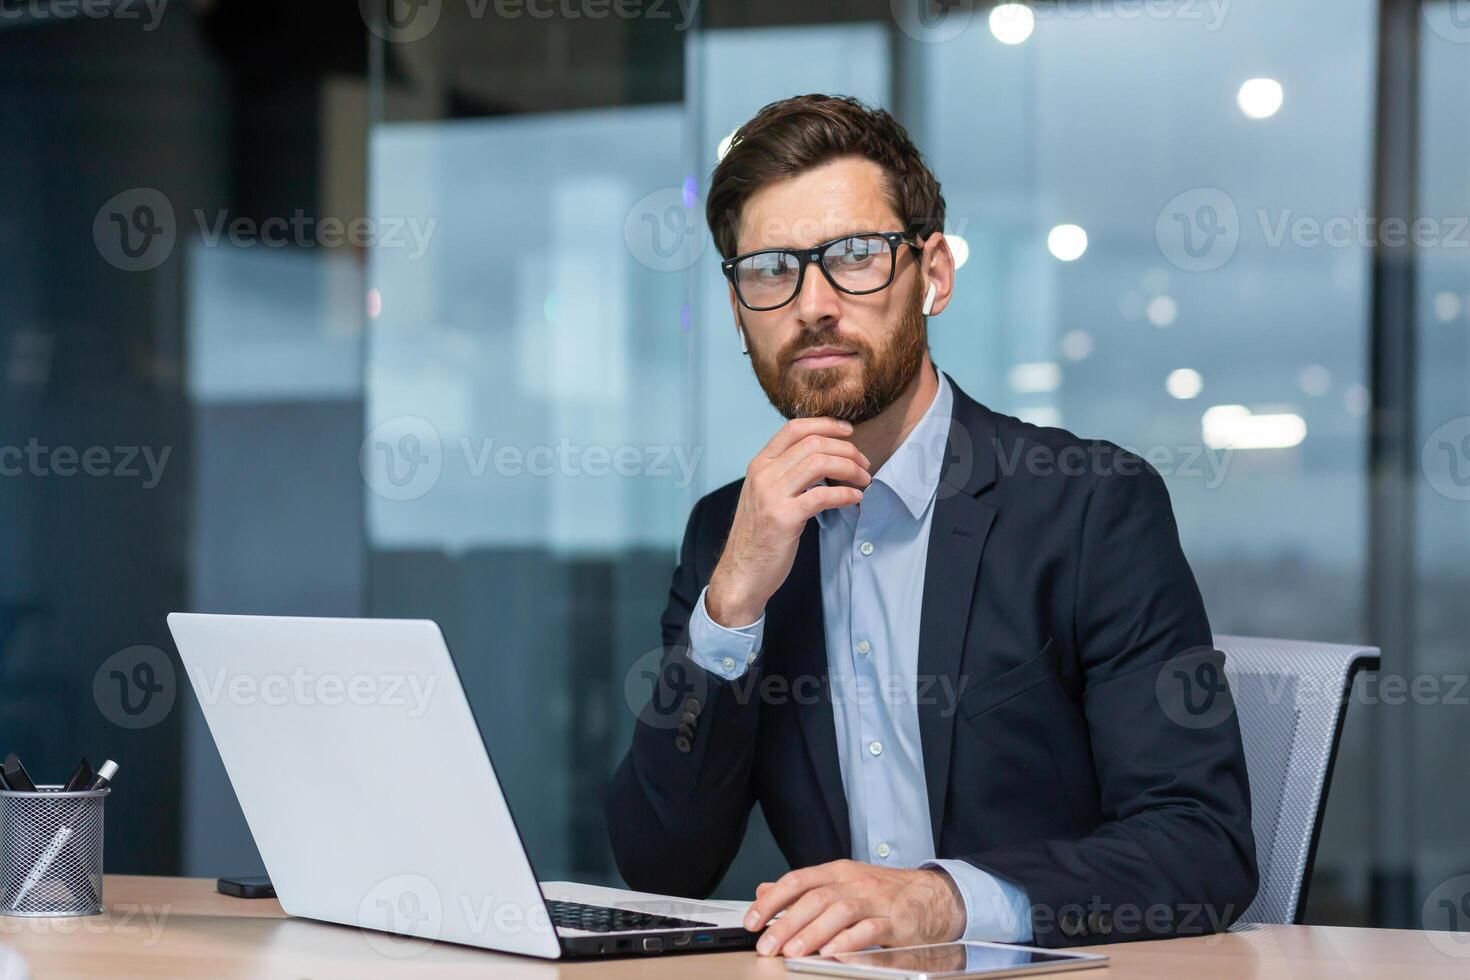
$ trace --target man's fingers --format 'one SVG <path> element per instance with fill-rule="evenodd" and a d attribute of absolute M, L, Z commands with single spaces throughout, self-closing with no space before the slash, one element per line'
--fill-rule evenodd
<path fill-rule="evenodd" d="M 870 460 L 851 442 L 843 439 L 822 435 L 811 435 L 803 438 L 787 449 L 781 456 L 783 462 L 787 463 L 788 470 L 795 467 L 806 457 L 819 453 L 853 459 L 865 469 L 871 469 Z"/>
<path fill-rule="evenodd" d="M 889 932 L 887 920 L 876 918 L 867 918 L 859 921 L 839 933 L 819 948 L 819 955 L 828 956 L 836 953 L 857 951 L 877 945 L 883 945 Z"/>
<path fill-rule="evenodd" d="M 770 925 L 757 943 L 757 951 L 763 955 L 774 955 L 783 951 L 792 938 L 820 915 L 836 897 L 833 889 L 827 885 L 819 885 L 808 890 L 798 899 L 787 907 L 781 917 Z"/>
<path fill-rule="evenodd" d="M 809 518 L 824 510 L 843 507 L 860 503 L 863 498 L 863 492 L 855 487 L 818 485 L 811 488 L 797 497 L 797 502 L 803 518 Z"/>
<path fill-rule="evenodd" d="M 832 901 L 813 919 L 784 944 L 781 950 L 783 956 L 793 957 L 812 954 L 849 927 L 866 919 L 869 913 L 866 903 L 855 897 L 839 897 Z"/>
<path fill-rule="evenodd" d="M 764 893 L 758 892 L 758 897 L 747 914 L 745 926 L 750 931 L 757 931 L 773 916 L 794 903 L 810 889 L 827 884 L 836 879 L 836 870 L 840 862 L 833 862 L 788 872 L 774 883 Z"/>
<path fill-rule="evenodd" d="M 788 422 L 778 431 L 761 451 L 760 455 L 772 457 L 779 455 L 808 435 L 822 435 L 836 437 L 845 437 L 852 434 L 853 426 L 848 422 L 828 417 L 796 418 Z"/>
<path fill-rule="evenodd" d="M 845 482 L 865 489 L 872 481 L 872 475 L 857 462 L 847 457 L 817 453 L 807 457 L 784 476 L 785 490 L 793 495 L 802 493 L 808 488 L 824 480 Z"/>

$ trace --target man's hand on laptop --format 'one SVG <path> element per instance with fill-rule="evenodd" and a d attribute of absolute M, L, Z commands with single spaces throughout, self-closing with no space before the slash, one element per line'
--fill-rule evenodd
<path fill-rule="evenodd" d="M 770 923 L 756 948 L 763 955 L 825 955 L 877 946 L 899 946 L 951 941 L 961 937 L 967 919 L 962 897 L 950 876 L 938 869 L 890 869 L 847 859 L 788 872 L 774 883 L 762 883 L 743 925 L 754 932 Z"/>
<path fill-rule="evenodd" d="M 727 627 L 742 627 L 760 619 L 767 602 L 788 577 L 806 521 L 822 510 L 859 503 L 871 479 L 869 459 L 848 440 L 854 429 L 847 421 L 824 417 L 794 419 L 785 424 L 749 464 L 728 537 L 705 594 L 706 611 L 713 621 Z"/>

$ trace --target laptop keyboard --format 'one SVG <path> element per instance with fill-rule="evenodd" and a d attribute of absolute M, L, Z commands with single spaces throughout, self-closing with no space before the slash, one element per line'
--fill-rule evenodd
<path fill-rule="evenodd" d="M 712 923 L 567 901 L 548 900 L 547 904 L 554 926 L 597 932 L 605 932 L 692 927 L 714 927 Z"/>

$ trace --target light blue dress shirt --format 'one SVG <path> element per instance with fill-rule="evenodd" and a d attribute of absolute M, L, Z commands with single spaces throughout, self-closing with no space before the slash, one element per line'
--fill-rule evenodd
<path fill-rule="evenodd" d="M 953 395 L 947 379 L 939 373 L 937 393 L 919 423 L 876 474 L 861 503 L 818 513 L 824 624 L 839 759 L 847 803 L 854 860 L 898 868 L 939 867 L 949 874 L 961 893 L 968 919 L 963 939 L 1024 942 L 1032 940 L 1028 898 L 1020 888 L 958 859 L 935 860 L 917 708 L 918 641 L 928 543 L 934 503 L 952 415 Z M 727 680 L 741 677 L 759 656 L 765 616 L 746 627 L 725 628 L 708 617 L 702 591 L 690 621 L 690 657 L 701 667 Z"/>

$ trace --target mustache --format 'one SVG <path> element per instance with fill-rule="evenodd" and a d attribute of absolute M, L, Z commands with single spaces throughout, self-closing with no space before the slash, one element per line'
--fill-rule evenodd
<path fill-rule="evenodd" d="M 866 361 L 871 359 L 871 349 L 867 344 L 856 338 L 842 338 L 833 330 L 828 330 L 819 334 L 800 337 L 784 346 L 778 356 L 778 363 L 783 367 L 791 365 L 797 359 L 814 350 L 822 348 L 830 348 L 857 355 Z"/>

